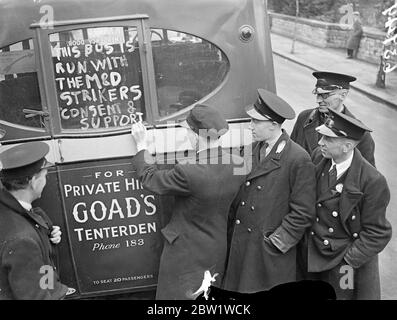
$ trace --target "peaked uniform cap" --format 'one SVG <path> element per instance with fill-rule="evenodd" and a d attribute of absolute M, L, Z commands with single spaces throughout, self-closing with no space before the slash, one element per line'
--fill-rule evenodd
<path fill-rule="evenodd" d="M 26 143 L 7 149 L 0 154 L 0 160 L 2 169 L 1 174 L 3 178 L 13 178 L 28 177 L 33 175 L 43 169 L 53 166 L 53 164 L 47 161 L 45 157 L 49 151 L 49 146 L 43 142 L 29 142 L 31 143 Z"/>
<path fill-rule="evenodd" d="M 316 131 L 323 135 L 331 137 L 344 137 L 359 141 L 367 131 L 373 131 L 364 124 L 359 120 L 351 117 L 345 114 L 329 109 L 329 116 L 326 120 L 324 124 L 316 128 Z"/>
<path fill-rule="evenodd" d="M 317 80 L 314 91 L 314 93 L 318 93 L 318 94 L 331 92 L 340 89 L 350 89 L 350 83 L 358 79 L 349 75 L 338 73 L 318 71 L 312 73 Z"/>
<path fill-rule="evenodd" d="M 263 121 L 268 120 L 274 121 L 281 124 L 287 119 L 293 119 L 295 116 L 295 112 L 289 104 L 284 100 L 275 94 L 271 92 L 264 89 L 258 89 L 258 98 L 256 102 L 252 105 L 247 106 L 245 110 L 248 115 L 252 118 Z"/>

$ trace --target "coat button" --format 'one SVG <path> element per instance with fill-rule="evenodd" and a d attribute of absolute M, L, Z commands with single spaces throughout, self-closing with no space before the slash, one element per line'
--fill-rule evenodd
<path fill-rule="evenodd" d="M 241 206 L 245 206 L 245 202 L 243 200 L 241 203 Z"/>
<path fill-rule="evenodd" d="M 350 218 L 353 220 L 357 219 L 356 218 L 356 216 L 354 215 Z"/>
<path fill-rule="evenodd" d="M 328 240 L 324 240 L 323 242 L 325 246 L 326 244 L 326 247 L 329 243 L 329 241 Z"/>
<path fill-rule="evenodd" d="M 39 225 L 37 224 L 34 225 L 36 226 L 34 227 L 39 228 Z"/>
<path fill-rule="evenodd" d="M 251 210 L 254 211 L 255 209 L 255 207 L 253 206 L 251 206 Z"/>
<path fill-rule="evenodd" d="M 253 230 L 250 228 L 248 228 L 247 231 L 250 232 Z"/>
<path fill-rule="evenodd" d="M 327 230 L 331 233 L 335 232 L 334 231 L 334 229 L 332 228 L 330 228 Z"/>
<path fill-rule="evenodd" d="M 313 237 L 314 233 L 312 230 L 310 233 Z"/>
<path fill-rule="evenodd" d="M 246 184 L 247 187 L 250 186 L 250 181 L 247 181 Z"/>
<path fill-rule="evenodd" d="M 238 225 L 241 223 L 240 220 L 237 219 L 235 223 Z"/>
<path fill-rule="evenodd" d="M 320 203 L 317 205 L 320 209 L 322 207 L 321 203 Z"/>
<path fill-rule="evenodd" d="M 316 221 L 319 222 L 319 218 L 317 216 Z"/>
<path fill-rule="evenodd" d="M 334 217 L 338 217 L 338 212 L 334 211 L 332 213 L 333 218 Z"/>
<path fill-rule="evenodd" d="M 353 237 L 356 238 L 358 237 L 358 234 L 357 233 L 353 233 Z"/>
<path fill-rule="evenodd" d="M 261 186 L 257 186 L 257 189 L 260 190 L 263 188 Z"/>

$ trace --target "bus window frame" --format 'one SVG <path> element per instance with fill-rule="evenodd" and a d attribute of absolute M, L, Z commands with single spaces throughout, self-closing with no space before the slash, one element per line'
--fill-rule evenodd
<path fill-rule="evenodd" d="M 1 140 L 1 144 L 7 144 L 20 141 L 32 141 L 51 138 L 51 119 L 45 97 L 45 91 L 43 87 L 43 75 L 42 71 L 40 67 L 40 58 L 37 51 L 38 43 L 37 38 L 34 36 L 30 38 L 23 39 L 13 43 L 7 44 L 3 47 L 8 47 L 20 42 L 27 40 L 32 40 L 33 46 L 33 50 L 35 57 L 35 71 L 37 78 L 39 89 L 38 87 L 41 101 L 41 110 L 44 114 L 42 115 L 37 114 L 36 116 L 41 118 L 42 123 L 44 124 L 44 128 L 35 127 L 16 123 L 3 119 L 0 120 L 0 124 L 7 127 L 7 131 L 11 133 L 12 138 L 7 136 L 6 138 Z"/>
<path fill-rule="evenodd" d="M 49 38 L 51 34 L 86 28 L 111 27 L 133 27 L 137 28 L 140 60 L 142 71 L 143 93 L 145 104 L 146 122 L 153 123 L 159 117 L 152 51 L 150 37 L 150 27 L 147 21 L 150 16 L 143 14 L 137 15 L 117 16 L 102 18 L 55 21 L 51 28 L 42 28 L 41 23 L 35 23 L 31 25 L 36 35 L 37 47 L 36 53 L 40 61 L 39 71 L 42 75 L 42 81 L 41 86 L 43 90 L 44 96 L 42 97 L 48 106 L 47 110 L 50 115 L 50 132 L 54 138 L 69 137 L 89 137 L 113 135 L 125 133 L 130 131 L 130 126 L 122 127 L 102 128 L 85 130 L 79 129 L 66 129 L 61 127 L 61 119 L 59 111 L 58 96 L 55 79 L 55 74 L 53 66 L 53 59 L 51 51 L 51 46 Z"/>

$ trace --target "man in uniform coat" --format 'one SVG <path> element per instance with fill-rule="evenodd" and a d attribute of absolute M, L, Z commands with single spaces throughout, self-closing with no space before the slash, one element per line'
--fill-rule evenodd
<path fill-rule="evenodd" d="M 49 150 L 48 145 L 42 142 L 32 142 L 13 147 L 0 154 L 0 160 L 2 164 L 1 179 L 3 186 L 0 191 L 0 300 L 29 299 L 63 299 L 67 293 L 68 287 L 61 283 L 55 269 L 53 245 L 61 242 L 61 232 L 57 226 L 53 226 L 45 212 L 39 208 L 32 208 L 32 202 L 40 197 L 46 183 L 47 169 L 51 164 L 46 161 L 45 156 Z"/>
<path fill-rule="evenodd" d="M 300 240 L 307 228 L 311 226 L 315 215 L 315 168 L 307 152 L 301 147 L 290 139 L 287 134 L 281 127 L 285 119 L 293 119 L 295 114 L 292 108 L 283 100 L 274 94 L 262 89 L 258 89 L 259 96 L 256 102 L 245 110 L 251 118 L 250 127 L 252 131 L 254 142 L 251 155 L 244 155 L 252 158 L 252 168 L 232 205 L 234 227 L 230 247 L 230 251 L 223 289 L 245 293 L 250 293 L 267 290 L 279 284 L 296 281 L 296 245 Z"/>
<path fill-rule="evenodd" d="M 239 175 L 243 159 L 239 156 L 229 154 L 220 149 L 218 138 L 228 130 L 228 124 L 214 108 L 202 105 L 196 105 L 191 111 L 183 125 L 187 129 L 187 133 L 193 147 L 197 152 L 195 161 L 185 164 L 176 164 L 171 170 L 161 170 L 154 164 L 154 160 L 146 150 L 145 128 L 142 123 L 132 124 L 132 135 L 137 145 L 138 152 L 133 159 L 133 163 L 145 189 L 161 195 L 175 195 L 175 203 L 172 216 L 169 223 L 161 231 L 165 239 L 164 248 L 161 256 L 160 263 L 156 299 L 194 299 L 200 294 L 199 290 L 204 279 L 205 272 L 209 271 L 212 276 L 217 273 L 215 286 L 219 285 L 222 279 L 225 267 L 227 246 L 227 228 L 229 208 L 244 179 L 244 175 Z"/>
<path fill-rule="evenodd" d="M 390 194 L 388 186 L 384 177 L 362 157 L 361 153 L 355 148 L 365 133 L 370 130 L 358 120 L 330 109 L 330 117 L 325 123 L 316 129 L 322 136 L 319 142 L 322 154 L 316 159 L 317 191 L 317 215 L 311 231 L 307 236 L 308 255 L 307 260 L 309 277 L 329 282 L 334 288 L 338 299 L 380 299 L 380 287 L 378 261 L 378 253 L 382 251 L 389 241 L 392 233 L 391 226 L 386 217 L 386 209 L 390 199 Z"/>
<path fill-rule="evenodd" d="M 351 117 L 354 117 L 343 103 L 349 91 L 350 85 L 349 83 L 357 79 L 351 76 L 337 73 L 325 72 L 313 72 L 313 76 L 318 79 L 313 93 L 316 94 L 318 107 L 314 109 L 308 109 L 301 112 L 298 117 L 291 134 L 291 139 L 303 147 L 311 156 L 318 145 L 320 135 L 316 132 L 315 128 L 319 126 L 325 121 L 329 109 L 335 110 L 343 113 Z M 364 136 L 357 147 L 365 159 L 370 163 L 375 166 L 374 151 L 375 153 L 375 144 L 369 132 L 365 132 Z"/>

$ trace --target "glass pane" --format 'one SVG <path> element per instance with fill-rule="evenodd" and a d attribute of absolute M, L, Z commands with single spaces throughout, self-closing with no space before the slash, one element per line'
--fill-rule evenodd
<path fill-rule="evenodd" d="M 223 52 L 217 47 L 211 43 L 205 40 L 189 34 L 165 29 L 151 29 L 151 39 L 153 51 L 155 73 L 159 110 L 161 116 L 169 115 L 178 111 L 192 104 L 214 91 L 223 81 L 229 69 L 229 61 Z"/>
<path fill-rule="evenodd" d="M 144 103 L 142 75 L 137 32 L 136 27 L 99 27 L 97 28 L 87 28 L 61 32 L 50 35 L 50 39 L 61 123 L 62 129 L 76 129 L 85 130 L 118 128 L 128 126 L 135 120 L 146 118 Z"/>
<path fill-rule="evenodd" d="M 20 125 L 35 127 L 44 128 L 44 124 L 39 116 L 29 117 L 26 118 L 23 109 L 30 109 L 42 111 L 42 107 L 37 76 L 35 60 L 35 54 L 33 48 L 33 41 L 28 39 L 0 49 L 0 119 L 9 122 Z"/>

